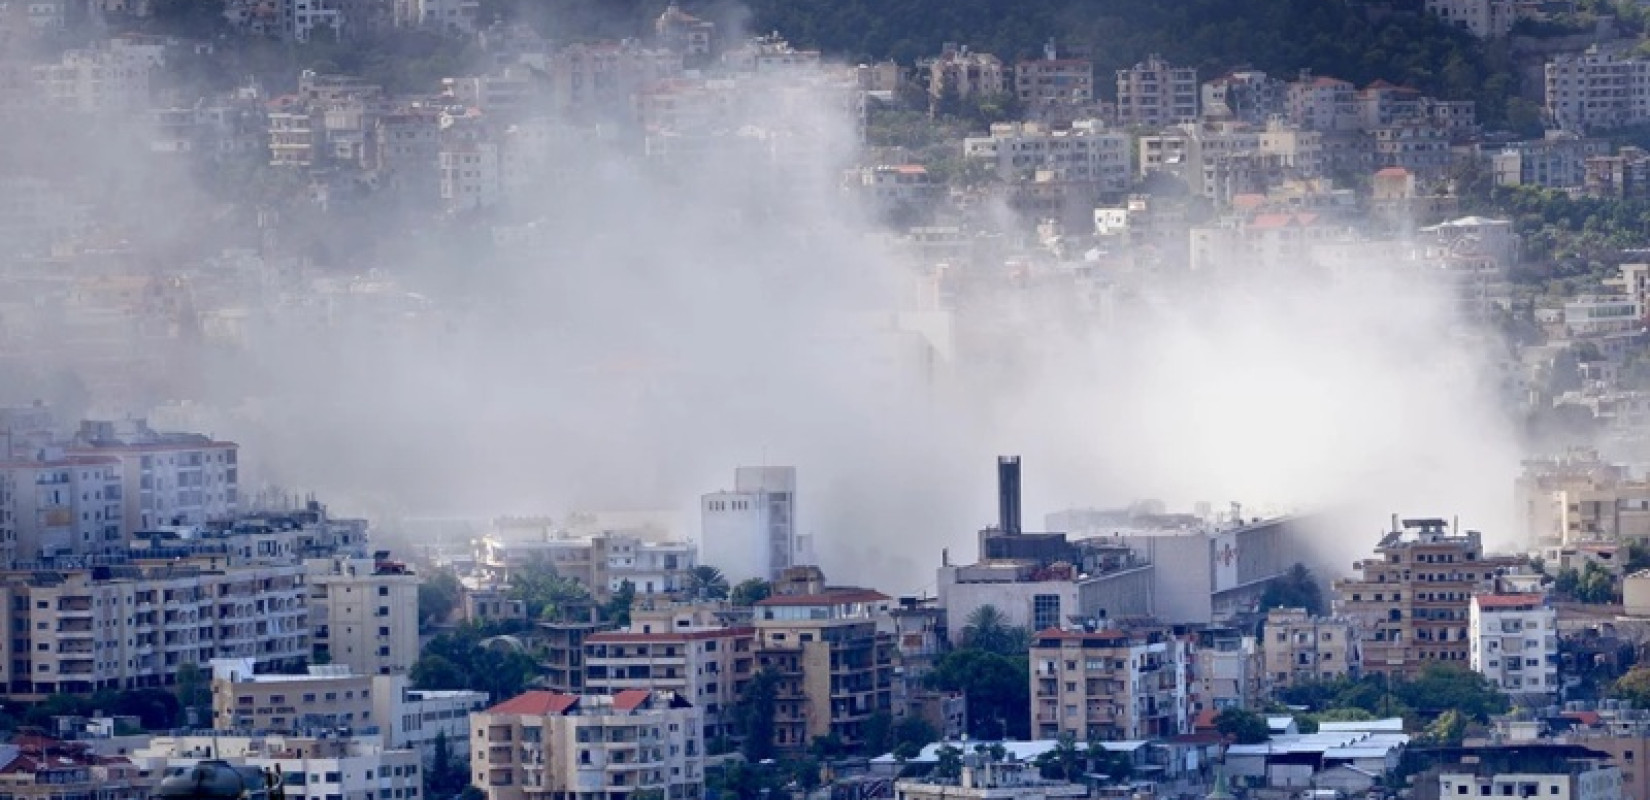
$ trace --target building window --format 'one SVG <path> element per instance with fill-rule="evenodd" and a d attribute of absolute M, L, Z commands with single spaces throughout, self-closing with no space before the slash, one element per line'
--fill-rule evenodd
<path fill-rule="evenodd" d="M 1060 599 L 1058 595 L 1041 594 L 1033 596 L 1033 623 L 1034 629 L 1040 631 L 1059 626 L 1061 614 Z"/>

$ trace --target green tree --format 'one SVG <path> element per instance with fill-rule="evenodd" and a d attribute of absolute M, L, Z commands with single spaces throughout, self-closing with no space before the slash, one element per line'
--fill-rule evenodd
<path fill-rule="evenodd" d="M 1460 745 L 1465 736 L 1468 721 L 1465 715 L 1455 709 L 1449 709 L 1441 714 L 1428 726 L 1424 735 L 1427 742 L 1435 746 L 1453 747 Z"/>
<path fill-rule="evenodd" d="M 893 715 L 883 710 L 878 710 L 865 719 L 862 729 L 862 739 L 861 754 L 873 757 L 892 751 L 895 743 Z"/>
<path fill-rule="evenodd" d="M 759 762 L 773 757 L 775 753 L 775 722 L 779 677 L 770 670 L 763 669 L 757 672 L 747 683 L 737 703 L 734 715 L 743 736 L 743 753 L 748 762 Z"/>
<path fill-rule="evenodd" d="M 975 609 L 968 617 L 962 636 L 963 647 L 981 650 L 1001 655 L 1023 654 L 1029 652 L 1029 633 L 1023 628 L 1008 625 L 1005 616 L 994 605 L 986 604 Z"/>
<path fill-rule="evenodd" d="M 551 565 L 543 563 L 520 569 L 511 575 L 509 583 L 512 598 L 523 602 L 529 619 L 552 621 L 574 619 L 590 607 L 591 599 L 589 590 L 576 580 L 559 575 Z"/>
<path fill-rule="evenodd" d="M 630 625 L 631 613 L 635 601 L 636 591 L 634 584 L 628 580 L 623 580 L 618 591 L 615 591 L 610 599 L 603 607 L 602 618 L 612 624 L 622 627 Z"/>
<path fill-rule="evenodd" d="M 1271 582 L 1264 592 L 1260 601 L 1260 609 L 1264 611 L 1276 608 L 1304 608 L 1312 615 L 1321 615 L 1325 609 L 1321 588 L 1315 577 L 1304 564 L 1296 563 L 1283 575 Z"/>
<path fill-rule="evenodd" d="M 1074 737 L 1067 733 L 1062 733 L 1052 748 L 1039 755 L 1033 762 L 1033 766 L 1037 767 L 1044 778 L 1072 782 L 1077 782 L 1081 777 L 1085 769 L 1085 758 Z"/>
<path fill-rule="evenodd" d="M 456 573 L 448 569 L 438 569 L 419 585 L 417 595 L 419 618 L 422 625 L 440 624 L 449 620 L 452 614 L 458 607 L 462 599 L 463 588 Z"/>
<path fill-rule="evenodd" d="M 893 748 L 896 756 L 903 755 L 908 760 L 920 754 L 921 750 L 929 744 L 939 739 L 939 732 L 923 718 L 913 715 L 907 715 L 895 724 L 893 730 Z"/>
<path fill-rule="evenodd" d="M 187 718 L 190 709 L 194 709 L 194 713 L 198 720 L 193 724 L 202 724 L 211 719 L 211 690 L 209 676 L 200 666 L 192 662 L 185 662 L 178 668 L 175 680 L 175 689 L 182 714 L 185 714 L 185 722 L 191 722 Z"/>
<path fill-rule="evenodd" d="M 1222 735 L 1231 738 L 1236 744 L 1257 744 L 1270 740 L 1270 728 L 1265 718 L 1253 712 L 1234 707 L 1223 710 L 1215 717 L 1216 728 Z"/>
<path fill-rule="evenodd" d="M 496 701 L 519 695 L 537 674 L 538 666 L 534 658 L 502 641 L 494 641 L 491 646 L 484 645 L 485 633 L 482 629 L 467 626 L 456 631 L 439 635 L 429 641 L 412 667 L 410 677 L 416 689 L 451 690 L 467 689 L 487 692 Z"/>
<path fill-rule="evenodd" d="M 684 578 L 684 593 L 692 600 L 723 600 L 729 598 L 730 588 L 727 579 L 718 568 L 708 565 L 697 565 Z"/>
<path fill-rule="evenodd" d="M 933 773 L 936 777 L 945 780 L 956 780 L 960 778 L 962 770 L 962 750 L 950 745 L 943 745 L 938 750 L 936 756 L 936 763 Z"/>
<path fill-rule="evenodd" d="M 771 584 L 766 580 L 759 578 L 749 578 L 733 587 L 730 597 L 730 604 L 736 607 L 750 607 L 771 595 Z"/>
<path fill-rule="evenodd" d="M 1029 660 L 1027 655 L 1010 656 L 974 648 L 962 648 L 947 654 L 938 661 L 927 679 L 931 687 L 948 691 L 959 691 L 967 698 L 969 734 L 976 739 L 991 740 L 1027 737 L 1030 731 L 1029 712 L 1030 705 Z"/>
<path fill-rule="evenodd" d="M 1631 669 L 1611 686 L 1609 693 L 1611 697 L 1628 701 L 1638 708 L 1650 708 L 1650 667 L 1636 666 Z"/>

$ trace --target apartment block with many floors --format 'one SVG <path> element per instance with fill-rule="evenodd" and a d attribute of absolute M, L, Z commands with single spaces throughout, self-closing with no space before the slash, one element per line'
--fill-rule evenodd
<path fill-rule="evenodd" d="M 894 644 L 892 634 L 884 630 L 890 597 L 862 587 L 826 587 L 822 573 L 816 567 L 792 567 L 775 587 L 778 593 L 756 604 L 755 613 L 757 670 L 772 673 L 778 679 L 774 743 L 783 750 L 804 750 L 816 737 L 835 735 L 845 746 L 855 747 L 865 740 L 864 723 L 877 712 L 892 712 Z"/>
<path fill-rule="evenodd" d="M 66 450 L 70 455 L 114 457 L 120 460 L 124 530 L 130 534 L 160 526 L 193 525 L 233 517 L 240 507 L 238 445 L 200 434 L 155 431 L 142 419 L 109 421 L 85 420 Z"/>
<path fill-rule="evenodd" d="M 1117 118 L 1120 125 L 1153 127 L 1195 121 L 1199 115 L 1200 87 L 1195 68 L 1174 66 L 1154 54 L 1145 61 L 1117 72 Z"/>
<path fill-rule="evenodd" d="M 1542 593 L 1483 593 L 1472 596 L 1469 618 L 1470 666 L 1500 691 L 1513 696 L 1533 696 L 1537 700 L 1556 695 L 1559 690 L 1559 654 L 1556 610 Z"/>
<path fill-rule="evenodd" d="M 613 694 L 628 689 L 656 689 L 670 691 L 689 700 L 702 711 L 704 741 L 734 735 L 732 710 L 754 669 L 754 629 L 749 627 L 719 627 L 697 626 L 645 632 L 633 624 L 629 629 L 596 633 L 584 640 L 585 687 L 589 692 Z"/>
<path fill-rule="evenodd" d="M 637 792 L 656 792 L 668 800 L 697 800 L 703 791 L 703 750 L 701 711 L 674 693 L 644 690 L 626 690 L 613 695 L 575 695 L 533 690 L 471 715 L 471 782 L 491 800 L 625 800 Z"/>
<path fill-rule="evenodd" d="M 1545 65 L 1545 109 L 1549 118 L 1561 128 L 1580 133 L 1640 124 L 1650 119 L 1650 61 L 1619 50 L 1604 48 L 1595 45 L 1584 52 L 1556 55 Z"/>
<path fill-rule="evenodd" d="M 179 668 L 187 664 L 203 665 L 217 657 L 248 657 L 265 667 L 291 667 L 309 658 L 309 634 L 303 568 L 295 564 L 219 567 L 185 561 L 165 564 L 133 564 L 8 575 L 0 589 L 5 608 L 5 657 L 0 660 L 0 674 L 11 697 L 27 697 L 173 684 Z"/>
<path fill-rule="evenodd" d="M 317 658 L 324 656 L 332 663 L 346 665 L 361 675 L 409 673 L 419 654 L 417 597 L 418 577 L 403 563 L 390 560 L 388 552 L 379 552 L 372 559 L 343 557 L 306 560 L 314 651 Z"/>
<path fill-rule="evenodd" d="M 1031 668 L 1032 731 L 1034 738 L 1051 739 L 1068 734 L 1079 740 L 1146 739 L 1168 737 L 1189 732 L 1192 644 L 1166 629 L 1124 630 L 1072 630 L 1048 629 L 1034 635 L 1030 656 Z"/>
<path fill-rule="evenodd" d="M 1356 620 L 1361 629 L 1364 672 L 1396 678 L 1410 678 L 1418 675 L 1427 664 L 1440 663 L 1469 666 L 1469 606 L 1472 595 L 1491 589 L 1498 569 L 1514 564 L 1511 560 L 1485 558 L 1479 531 L 1458 532 L 1444 519 L 1410 519 L 1383 535 L 1372 557 L 1353 564 L 1358 575 L 1334 581 L 1334 607 L 1337 614 Z"/>

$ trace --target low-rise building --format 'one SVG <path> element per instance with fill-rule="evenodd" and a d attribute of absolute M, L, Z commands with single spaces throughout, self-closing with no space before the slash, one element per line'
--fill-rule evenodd
<path fill-rule="evenodd" d="M 125 758 L 100 754 L 86 742 L 64 741 L 35 733 L 16 735 L 7 745 L 0 746 L 0 791 L 17 800 L 62 800 L 73 797 L 101 800 L 146 800 L 159 778 Z"/>
<path fill-rule="evenodd" d="M 373 737 L 355 737 L 331 731 L 324 735 L 288 735 L 195 733 L 154 737 L 146 747 L 135 750 L 130 758 L 155 775 L 175 774 L 210 758 L 270 770 L 282 776 L 288 798 L 351 800 L 380 800 L 385 797 L 412 800 L 423 798 L 421 754 L 412 750 L 386 748 Z"/>
<path fill-rule="evenodd" d="M 487 706 L 486 692 L 460 690 L 436 691 L 411 689 L 407 675 L 361 675 L 342 665 L 311 665 L 306 674 L 258 674 L 251 659 L 215 659 L 212 664 L 213 729 L 251 733 L 298 733 L 345 728 L 370 736 L 376 734 L 383 745 L 393 749 L 412 749 L 432 757 L 437 737 L 444 735 L 458 752 L 467 752 L 468 715 Z"/>
<path fill-rule="evenodd" d="M 471 715 L 471 781 L 491 800 L 526 800 L 530 797 L 576 797 L 594 800 L 624 800 L 637 792 L 655 791 L 668 800 L 693 800 L 703 792 L 703 749 L 701 712 L 686 700 L 668 692 L 626 690 L 614 695 L 571 695 L 540 691 L 529 692 Z"/>

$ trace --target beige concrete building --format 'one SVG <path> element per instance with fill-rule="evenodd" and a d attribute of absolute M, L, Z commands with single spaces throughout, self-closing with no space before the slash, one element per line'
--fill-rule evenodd
<path fill-rule="evenodd" d="M 407 673 L 418 657 L 417 576 L 403 564 L 389 560 L 386 552 L 373 559 L 340 557 L 305 561 L 315 659 L 348 666 L 356 673 L 366 675 Z"/>
<path fill-rule="evenodd" d="M 927 84 L 932 101 L 939 101 L 948 97 L 965 98 L 1003 94 L 1009 86 L 1002 61 L 992 54 L 975 52 L 963 47 L 947 44 L 940 57 L 926 63 L 919 63 L 919 68 L 928 71 Z"/>
<path fill-rule="evenodd" d="M 181 666 L 223 657 L 251 658 L 264 668 L 291 667 L 309 658 L 309 627 L 302 567 L 294 564 L 230 566 L 222 556 L 168 560 L 165 566 L 136 562 L 113 566 L 6 575 L 0 593 L 4 608 L 0 678 L 13 698 L 31 698 L 59 692 L 85 693 L 97 690 L 172 685 Z"/>
<path fill-rule="evenodd" d="M 1090 60 L 1077 58 L 1057 58 L 1051 46 L 1043 59 L 1023 61 L 1015 66 L 1015 94 L 1024 107 L 1040 115 L 1052 115 L 1070 117 L 1079 109 L 1091 107 L 1095 101 L 1093 64 Z"/>
<path fill-rule="evenodd" d="M 669 691 L 689 700 L 702 711 L 704 741 L 734 735 L 732 710 L 754 669 L 754 628 L 688 627 L 645 632 L 633 624 L 630 629 L 597 633 L 584 639 L 585 688 L 592 693 L 614 694 L 627 689 L 652 689 Z"/>
<path fill-rule="evenodd" d="M 1358 639 L 1358 627 L 1352 619 L 1332 617 L 1314 617 L 1301 608 L 1283 609 L 1272 609 L 1267 616 L 1264 635 L 1265 673 L 1272 690 L 1294 686 L 1298 682 L 1312 682 L 1359 676 L 1361 669 L 1361 656 Z"/>
<path fill-rule="evenodd" d="M 1457 532 L 1443 519 L 1413 519 L 1387 533 L 1376 547 L 1374 557 L 1354 563 L 1357 576 L 1334 581 L 1334 607 L 1337 614 L 1355 619 L 1361 628 L 1364 672 L 1398 678 L 1415 677 L 1430 662 L 1469 666 L 1469 606 L 1472 595 L 1493 588 L 1497 568 L 1511 565 L 1512 561 L 1484 558 L 1481 534 L 1475 531 Z"/>
<path fill-rule="evenodd" d="M 341 665 L 310 665 L 307 674 L 257 674 L 251 659 L 219 659 L 212 661 L 213 728 L 220 731 L 296 733 L 346 728 L 366 737 L 375 735 L 385 747 L 416 750 L 432 756 L 436 739 L 443 733 L 458 752 L 466 752 L 469 713 L 485 709 L 488 699 L 486 692 L 413 690 L 406 675 L 360 675 Z"/>
<path fill-rule="evenodd" d="M 794 751 L 806 748 L 817 737 L 835 734 L 847 747 L 857 747 L 864 739 L 864 722 L 877 711 L 892 713 L 893 663 L 894 643 L 891 635 L 880 628 L 888 618 L 890 597 L 861 587 L 829 587 L 816 567 L 792 567 L 775 587 L 777 594 L 758 603 L 755 610 L 757 669 L 772 672 L 779 680 L 774 742 L 782 749 Z"/>
<path fill-rule="evenodd" d="M 1163 629 L 1078 631 L 1051 629 L 1035 634 L 1031 650 L 1032 737 L 1049 740 L 1068 733 L 1079 741 L 1162 738 L 1190 732 L 1191 690 L 1189 671 L 1192 658 L 1190 643 Z"/>
<path fill-rule="evenodd" d="M 703 754 L 700 710 L 672 693 L 628 689 L 612 696 L 562 694 L 542 691 L 529 692 L 471 716 L 471 783 L 485 791 L 488 800 L 624 800 L 639 791 L 656 791 L 669 800 L 698 799 L 703 791 Z"/>

